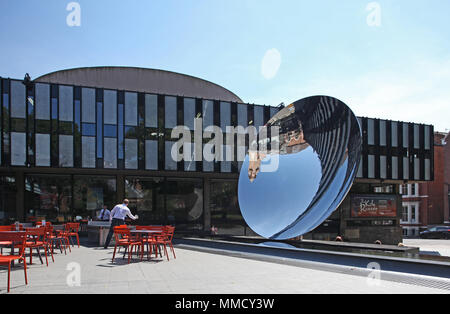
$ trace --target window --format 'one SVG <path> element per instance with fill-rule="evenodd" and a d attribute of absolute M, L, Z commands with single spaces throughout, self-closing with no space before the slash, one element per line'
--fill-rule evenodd
<path fill-rule="evenodd" d="M 11 118 L 25 118 L 26 116 L 26 105 L 25 100 L 26 96 L 25 85 L 18 81 L 10 81 L 11 83 Z"/>
<path fill-rule="evenodd" d="M 205 129 L 209 126 L 215 125 L 214 124 L 214 102 L 210 100 L 203 100 L 203 129 Z"/>
<path fill-rule="evenodd" d="M 62 121 L 66 121 L 70 122 L 73 121 L 73 88 L 68 86 L 61 86 L 63 85 L 59 86 L 59 120 Z"/>
<path fill-rule="evenodd" d="M 26 176 L 25 180 L 26 184 L 25 197 L 26 217 L 34 217 L 36 221 L 45 220 L 60 223 L 72 220 L 72 215 L 71 211 L 72 203 L 72 192 L 71 177 L 63 175 L 39 175 Z"/>
<path fill-rule="evenodd" d="M 419 132 L 420 134 L 420 129 L 419 125 L 415 124 L 414 125 L 414 148 L 419 149 L 420 147 L 420 137 Z"/>
<path fill-rule="evenodd" d="M 83 136 L 82 139 L 82 167 L 85 168 L 95 168 L 96 164 L 95 145 L 95 137 L 89 137 Z"/>
<path fill-rule="evenodd" d="M 164 181 L 160 178 L 152 178 L 126 177 L 125 182 L 125 196 L 130 202 L 128 206 L 133 213 L 139 215 L 139 221 L 143 223 L 154 224 L 159 224 L 161 225 L 166 223 L 166 218 L 164 204 Z"/>
<path fill-rule="evenodd" d="M 36 119 L 45 120 L 49 120 L 50 118 L 50 86 L 47 84 L 43 84 L 37 83 L 35 86 L 35 109 Z"/>
<path fill-rule="evenodd" d="M 137 120 L 138 115 L 137 102 L 137 93 L 132 93 L 126 92 L 125 95 L 125 125 L 130 126 L 136 126 L 138 125 Z"/>
<path fill-rule="evenodd" d="M 104 151 L 105 149 L 104 156 L 104 168 L 110 169 L 114 169 L 117 168 L 117 139 L 115 138 L 109 138 L 105 137 L 104 140 Z"/>
<path fill-rule="evenodd" d="M 3 225 L 8 225 L 13 223 L 17 220 L 23 219 L 23 217 L 17 217 L 16 208 L 16 195 L 17 191 L 16 186 L 15 177 L 11 176 L 0 176 L 0 223 Z"/>
<path fill-rule="evenodd" d="M 222 128 L 222 132 L 224 133 L 226 132 L 226 128 L 227 126 L 231 126 L 231 107 L 230 103 L 226 102 L 221 102 L 220 105 L 220 127 Z"/>
<path fill-rule="evenodd" d="M 95 89 L 89 88 L 83 88 L 82 91 L 82 122 L 93 123 L 95 123 L 96 113 Z"/>
<path fill-rule="evenodd" d="M 380 146 L 386 146 L 386 121 L 382 120 L 381 119 L 379 124 L 380 140 Z"/>
<path fill-rule="evenodd" d="M 36 139 L 36 166 L 50 166 L 50 135 L 48 134 L 37 134 L 35 135 Z"/>
<path fill-rule="evenodd" d="M 411 189 L 410 195 L 413 196 L 417 196 L 418 189 L 417 188 L 417 184 L 412 184 L 410 185 Z"/>
<path fill-rule="evenodd" d="M 253 124 L 256 128 L 259 133 L 259 127 L 262 127 L 264 124 L 264 107 L 262 106 L 255 106 L 254 109 L 254 124 Z"/>
<path fill-rule="evenodd" d="M 115 91 L 105 90 L 104 93 L 104 120 L 105 128 L 107 124 L 114 125 L 118 124 L 117 123 L 117 92 Z"/>
<path fill-rule="evenodd" d="M 398 123 L 396 122 L 391 122 L 391 141 L 392 147 L 397 147 L 398 145 Z"/>
<path fill-rule="evenodd" d="M 183 179 L 179 178 L 177 179 L 168 179 L 166 183 L 166 188 L 167 224 L 174 225 L 180 230 L 187 229 L 203 230 L 203 181 L 200 179 Z"/>
<path fill-rule="evenodd" d="M 165 128 L 171 129 L 177 126 L 177 101 L 176 97 L 166 96 L 165 99 Z"/>
<path fill-rule="evenodd" d="M 194 130 L 195 112 L 196 112 L 195 103 L 195 99 L 189 98 L 184 98 L 184 125 L 186 126 L 192 131 Z"/>
<path fill-rule="evenodd" d="M 73 136 L 65 135 L 60 135 L 59 138 L 59 166 L 62 167 L 73 167 Z"/>
<path fill-rule="evenodd" d="M 158 141 L 154 140 L 146 140 L 145 143 L 145 158 L 146 158 L 145 162 L 145 166 L 146 170 L 157 170 L 158 168 Z"/>
<path fill-rule="evenodd" d="M 125 139 L 125 168 L 128 169 L 137 169 L 138 167 L 137 155 L 138 151 L 138 145 L 137 147 L 138 141 L 135 139 Z"/>
<path fill-rule="evenodd" d="M 157 128 L 158 126 L 158 110 L 157 105 L 158 107 L 157 95 L 152 95 L 146 94 L 145 97 L 145 127 Z"/>
<path fill-rule="evenodd" d="M 385 156 L 380 156 L 380 178 L 385 179 L 387 178 L 387 157 Z"/>
<path fill-rule="evenodd" d="M 74 184 L 73 189 L 74 193 L 73 216 L 80 216 L 87 219 L 89 217 L 93 218 L 97 217 L 98 211 L 102 209 L 103 205 L 107 205 L 110 210 L 114 207 L 117 202 L 116 195 L 116 181 L 115 177 L 91 176 L 81 176 L 74 176 Z"/>
<path fill-rule="evenodd" d="M 245 128 L 248 126 L 248 119 L 247 115 L 248 111 L 247 105 L 243 104 L 238 104 L 238 111 L 237 124 Z"/>
<path fill-rule="evenodd" d="M 404 148 L 408 148 L 409 144 L 409 128 L 407 123 L 403 123 L 402 125 L 403 139 L 403 146 Z"/>
<path fill-rule="evenodd" d="M 26 135 L 25 133 L 21 133 L 11 132 L 11 165 L 16 166 L 24 166 L 26 162 Z"/>
<path fill-rule="evenodd" d="M 374 128 L 374 120 L 372 119 L 368 119 L 367 121 L 368 127 L 367 131 L 368 141 L 368 145 L 374 145 L 375 143 L 374 137 L 375 133 Z"/>
<path fill-rule="evenodd" d="M 177 142 L 170 141 L 166 141 L 165 144 L 165 170 L 177 170 L 177 162 L 172 158 L 171 154 L 172 146 Z"/>
<path fill-rule="evenodd" d="M 408 206 L 403 206 L 402 209 L 402 221 L 404 222 L 408 222 Z"/>
<path fill-rule="evenodd" d="M 217 234 L 240 235 L 245 235 L 246 224 L 240 212 L 237 195 L 237 182 L 233 181 L 212 181 L 211 184 L 210 200 L 211 220 L 211 225 L 217 228 Z"/>

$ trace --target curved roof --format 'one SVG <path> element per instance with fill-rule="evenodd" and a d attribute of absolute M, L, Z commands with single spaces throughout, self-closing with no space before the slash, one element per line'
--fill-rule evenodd
<path fill-rule="evenodd" d="M 163 70 L 132 67 L 109 67 L 86 67 L 63 70 L 54 72 L 41 76 L 34 80 L 36 82 L 73 85 L 92 87 L 133 91 L 202 98 L 207 99 L 219 99 L 224 101 L 243 102 L 239 97 L 230 91 L 214 83 L 202 79 L 187 75 Z"/>

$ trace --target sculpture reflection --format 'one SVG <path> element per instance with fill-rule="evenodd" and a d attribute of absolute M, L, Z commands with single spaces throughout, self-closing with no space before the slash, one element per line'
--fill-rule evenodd
<path fill-rule="evenodd" d="M 248 225 L 257 233 L 267 238 L 278 239 L 288 239 L 307 233 L 322 223 L 340 204 L 348 192 L 355 177 L 361 154 L 361 133 L 358 121 L 351 110 L 342 102 L 329 96 L 315 96 L 300 100 L 284 108 L 268 121 L 264 129 L 260 131 L 260 135 L 272 126 L 279 127 L 279 136 L 260 136 L 258 143 L 252 143 L 242 167 L 248 172 L 241 171 L 238 190 L 241 212 Z M 272 162 L 276 156 L 279 165 L 273 171 L 263 171 L 264 164 Z M 260 150 L 265 145 L 272 147 L 268 151 Z"/>

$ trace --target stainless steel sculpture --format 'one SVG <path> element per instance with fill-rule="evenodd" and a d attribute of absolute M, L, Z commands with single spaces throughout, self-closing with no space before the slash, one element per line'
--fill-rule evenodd
<path fill-rule="evenodd" d="M 238 190 L 239 203 L 243 217 L 251 229 L 265 238 L 283 240 L 300 236 L 316 228 L 336 210 L 347 194 L 356 175 L 361 155 L 361 130 L 357 119 L 349 107 L 339 100 L 328 96 L 314 96 L 299 100 L 283 109 L 271 118 L 259 135 L 258 146 L 262 146 L 262 143 L 270 143 L 272 148 L 277 146 L 279 150 L 265 151 L 250 149 L 241 167 Z M 265 140 L 261 134 L 272 126 L 280 128 L 278 136 L 268 135 Z M 268 170 L 263 172 L 264 164 Z"/>

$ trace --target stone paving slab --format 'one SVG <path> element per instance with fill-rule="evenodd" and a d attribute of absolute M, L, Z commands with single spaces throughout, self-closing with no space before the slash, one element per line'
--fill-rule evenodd
<path fill-rule="evenodd" d="M 170 262 L 164 257 L 141 262 L 136 258 L 129 266 L 120 254 L 114 264 L 111 263 L 113 249 L 83 247 L 73 248 L 72 253 L 55 255 L 55 264 L 50 261 L 49 267 L 40 264 L 39 259 L 33 258 L 34 265 L 29 266 L 28 272 L 29 284 L 25 287 L 22 265 L 13 269 L 11 283 L 11 293 L 18 294 L 53 293 L 76 294 L 96 294 L 100 293 L 113 294 L 123 293 L 134 294 L 139 293 L 162 294 L 238 294 L 331 293 L 450 293 L 450 291 L 388 281 L 374 281 L 364 277 L 310 269 L 294 266 L 228 256 L 207 253 L 184 249 L 176 248 L 177 259 L 173 259 L 170 254 Z M 80 266 L 80 286 L 68 286 L 67 277 L 74 279 L 73 270 L 67 270 L 68 265 L 74 262 Z M 0 293 L 6 293 L 7 270 L 0 268 Z"/>

